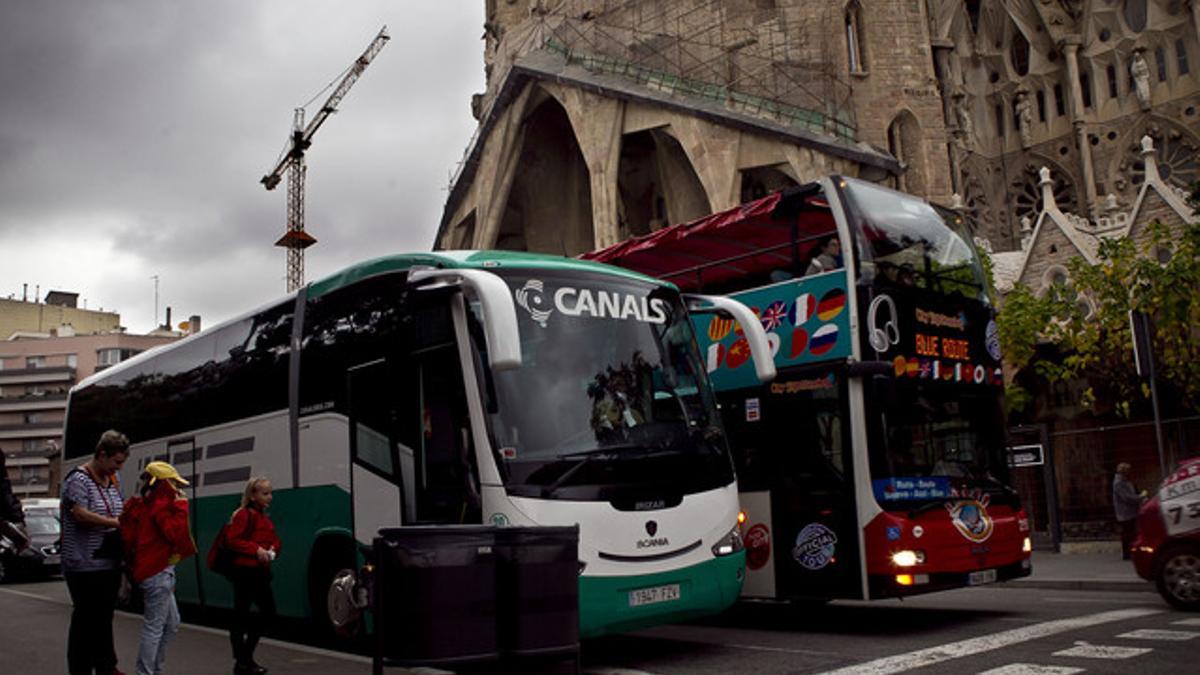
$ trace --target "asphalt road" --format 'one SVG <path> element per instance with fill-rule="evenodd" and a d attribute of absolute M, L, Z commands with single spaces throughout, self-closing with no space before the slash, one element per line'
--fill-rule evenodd
<path fill-rule="evenodd" d="M 906 600 L 871 603 L 839 602 L 826 605 L 745 604 L 716 619 L 684 625 L 670 626 L 584 643 L 583 672 L 596 675 L 739 673 L 891 673 L 895 672 L 1019 674 L 1028 673 L 1154 673 L 1193 672 L 1200 642 L 1200 615 L 1173 611 L 1152 593 L 1065 591 L 994 586 L 948 592 Z M 70 607 L 62 581 L 0 585 L 0 632 L 6 647 L 0 670 L 5 673 L 62 673 L 65 662 L 65 636 Z M 369 658 L 270 638 L 259 648 L 258 659 L 275 673 L 370 673 Z M 231 664 L 226 634 L 214 628 L 186 624 L 169 653 L 168 671 L 174 673 L 229 673 Z M 141 616 L 118 613 L 114 628 L 122 667 L 131 673 Z"/>

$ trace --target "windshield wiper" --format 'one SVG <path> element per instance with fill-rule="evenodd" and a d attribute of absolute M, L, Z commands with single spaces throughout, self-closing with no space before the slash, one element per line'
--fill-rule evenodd
<path fill-rule="evenodd" d="M 543 498 L 551 497 L 568 479 L 577 473 L 585 466 L 596 459 L 609 460 L 616 459 L 622 454 L 635 450 L 648 450 L 646 446 L 639 444 L 616 444 L 603 446 L 594 450 L 558 455 L 557 460 L 562 461 L 574 461 L 576 463 L 550 483 L 542 487 L 541 494 Z"/>
<path fill-rule="evenodd" d="M 543 498 L 551 497 L 564 482 L 577 473 L 590 462 L 598 457 L 607 455 L 604 451 L 598 450 L 585 453 L 575 453 L 571 455 L 562 455 L 559 459 L 566 460 L 576 460 L 575 464 L 550 483 L 542 487 L 541 494 Z"/>

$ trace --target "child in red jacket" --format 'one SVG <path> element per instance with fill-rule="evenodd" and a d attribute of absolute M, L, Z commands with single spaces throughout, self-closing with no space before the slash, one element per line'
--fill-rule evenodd
<path fill-rule="evenodd" d="M 139 495 L 130 498 L 125 504 L 119 520 L 132 578 L 142 591 L 144 602 L 144 620 L 140 638 L 137 665 L 137 673 L 154 674 L 164 672 L 166 647 L 178 630 L 180 619 L 174 594 L 175 582 L 175 563 L 197 552 L 188 525 L 188 501 L 179 486 L 188 484 L 170 464 L 160 461 L 149 462 L 142 475 Z"/>
<path fill-rule="evenodd" d="M 273 499 L 271 482 L 262 476 L 248 480 L 239 509 L 234 512 L 227 534 L 226 546 L 238 554 L 234 560 L 234 569 L 230 577 L 233 584 L 235 617 L 230 629 L 230 637 L 235 663 L 235 673 L 243 675 L 264 675 L 268 670 L 254 662 L 253 653 L 267 623 L 274 619 L 276 609 L 271 584 L 271 565 L 281 550 L 281 543 L 273 524 L 266 512 Z M 259 612 L 257 616 L 250 613 L 251 604 L 257 605 Z"/>

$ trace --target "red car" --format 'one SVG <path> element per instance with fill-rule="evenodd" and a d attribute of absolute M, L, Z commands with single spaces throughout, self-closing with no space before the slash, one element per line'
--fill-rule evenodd
<path fill-rule="evenodd" d="M 1138 517 L 1138 534 L 1133 544 L 1132 557 L 1138 576 L 1155 582 L 1160 593 L 1167 602 L 1177 608 L 1195 611 L 1200 610 L 1200 457 L 1183 461 L 1175 471 L 1164 480 L 1157 492 L 1141 507 Z"/>

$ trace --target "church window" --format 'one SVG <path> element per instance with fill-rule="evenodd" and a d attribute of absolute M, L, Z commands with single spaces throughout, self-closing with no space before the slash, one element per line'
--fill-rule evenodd
<path fill-rule="evenodd" d="M 1030 44 L 1021 31 L 1014 28 L 1012 42 L 1010 48 L 1010 56 L 1011 64 L 1015 72 L 1020 76 L 1027 75 L 1029 71 L 1030 49 Z"/>
<path fill-rule="evenodd" d="M 853 73 L 861 73 L 866 72 L 863 44 L 861 6 L 857 0 L 852 0 L 847 6 L 845 14 L 845 31 L 847 43 L 849 71 Z"/>
<path fill-rule="evenodd" d="M 1155 48 L 1155 55 L 1158 81 L 1165 82 L 1167 78 L 1167 66 L 1165 49 L 1161 46 Z"/>
<path fill-rule="evenodd" d="M 1039 122 L 1046 122 L 1046 103 L 1044 90 L 1039 89 L 1036 93 L 1036 100 Z"/>
<path fill-rule="evenodd" d="M 1125 0 L 1124 11 L 1123 13 L 1126 24 L 1132 31 L 1139 33 L 1145 29 L 1147 21 L 1147 0 Z"/>
<path fill-rule="evenodd" d="M 1184 40 L 1182 38 L 1175 41 L 1175 47 L 1178 64 L 1178 73 L 1180 76 L 1188 74 L 1190 71 L 1188 56 Z"/>
<path fill-rule="evenodd" d="M 1056 112 L 1057 116 L 1061 116 L 1065 115 L 1065 102 L 1063 92 L 1062 84 L 1056 84 L 1054 87 L 1054 93 Z"/>
<path fill-rule="evenodd" d="M 1106 69 L 1109 97 L 1115 99 L 1119 96 L 1118 87 L 1118 79 L 1115 66 L 1111 64 L 1109 64 Z"/>
<path fill-rule="evenodd" d="M 1005 137 L 1004 111 L 1004 107 L 1002 103 L 997 103 L 994 108 L 997 132 L 1000 137 Z"/>
<path fill-rule="evenodd" d="M 1080 83 L 1082 103 L 1085 109 L 1092 107 L 1092 92 L 1090 76 L 1086 73 L 1080 73 Z"/>

